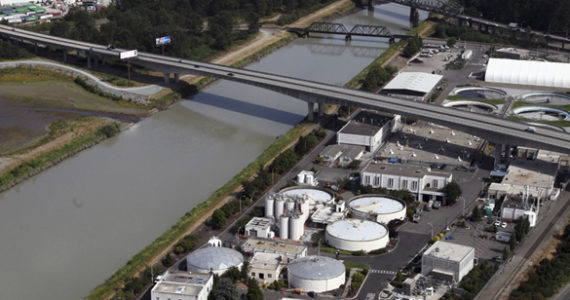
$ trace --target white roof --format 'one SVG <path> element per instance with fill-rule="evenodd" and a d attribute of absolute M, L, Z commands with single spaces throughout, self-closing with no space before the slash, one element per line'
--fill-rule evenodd
<path fill-rule="evenodd" d="M 353 209 L 364 213 L 369 212 L 376 214 L 388 214 L 398 212 L 405 209 L 405 205 L 400 201 L 390 198 L 383 196 L 367 195 L 369 196 L 358 196 L 352 199 L 355 199 L 349 202 L 349 206 Z"/>
<path fill-rule="evenodd" d="M 522 85 L 553 87 L 570 88 L 570 64 L 565 63 L 534 61 L 508 59 L 490 58 L 488 64 L 485 77 L 485 81 L 489 82 Z"/>
<path fill-rule="evenodd" d="M 224 270 L 229 268 L 233 266 L 239 266 L 243 261 L 243 255 L 239 252 L 235 250 L 229 248 L 221 247 L 206 247 L 197 250 L 189 254 L 187 257 L 188 262 L 192 265 L 200 269 L 209 270 Z"/>
<path fill-rule="evenodd" d="M 429 249 L 424 252 L 423 256 L 429 256 L 456 262 L 459 262 L 471 252 L 475 249 L 472 247 L 441 241 L 436 241 Z"/>
<path fill-rule="evenodd" d="M 401 72 L 382 89 L 385 90 L 408 90 L 417 92 L 428 93 L 434 88 L 443 77 L 444 76 L 432 74 L 419 72 Z"/>
<path fill-rule="evenodd" d="M 281 263 L 282 259 L 282 255 L 275 253 L 270 253 L 256 252 L 253 256 L 250 261 L 250 267 L 253 269 L 276 270 L 278 269 Z"/>
<path fill-rule="evenodd" d="M 332 236 L 344 240 L 359 242 L 379 240 L 388 234 L 386 227 L 378 223 L 372 221 L 356 219 L 344 219 L 346 220 L 341 220 L 327 226 L 326 231 Z"/>

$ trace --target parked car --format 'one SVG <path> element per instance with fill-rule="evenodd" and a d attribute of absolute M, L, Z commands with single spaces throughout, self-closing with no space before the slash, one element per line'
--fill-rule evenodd
<path fill-rule="evenodd" d="M 501 226 L 501 222 L 497 220 L 497 221 L 494 222 L 494 226 L 497 227 Z"/>
<path fill-rule="evenodd" d="M 308 296 L 312 298 L 317 298 L 318 294 L 316 292 L 312 291 L 311 291 L 307 293 Z"/>
<path fill-rule="evenodd" d="M 507 227 L 507 223 L 506 222 L 502 222 L 501 224 L 501 228 L 506 228 Z"/>

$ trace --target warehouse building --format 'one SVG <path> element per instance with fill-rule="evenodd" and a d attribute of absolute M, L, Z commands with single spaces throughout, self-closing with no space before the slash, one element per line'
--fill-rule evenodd
<path fill-rule="evenodd" d="M 422 275 L 425 276 L 431 275 L 435 278 L 450 282 L 459 283 L 465 275 L 466 275 L 473 269 L 475 252 L 473 247 L 466 246 L 442 241 L 438 241 L 426 250 L 422 256 Z"/>
<path fill-rule="evenodd" d="M 293 261 L 288 265 L 288 277 L 289 283 L 292 287 L 301 289 L 307 292 L 311 291 L 319 293 L 333 290 L 338 288 L 345 283 L 345 267 L 342 262 L 329 257 L 319 256 L 307 256 L 309 257 L 300 258 Z"/>
<path fill-rule="evenodd" d="M 337 133 L 337 144 L 361 146 L 365 147 L 365 150 L 371 152 L 375 152 L 384 141 L 400 122 L 400 116 L 395 114 L 395 116 L 380 114 L 368 111 L 362 111 L 357 116 L 342 127 Z"/>
<path fill-rule="evenodd" d="M 273 219 L 269 218 L 254 217 L 246 224 L 245 229 L 246 236 L 250 237 L 265 238 L 273 238 L 274 234 L 271 231 L 271 227 L 273 224 Z"/>
<path fill-rule="evenodd" d="M 222 241 L 214 237 L 208 241 L 209 246 L 204 248 L 199 249 L 191 253 L 187 257 L 187 269 L 189 272 L 200 273 L 209 273 L 211 272 L 218 275 L 222 274 L 230 268 L 235 266 L 235 267 L 240 268 L 244 259 L 241 253 L 233 249 L 222 247 Z"/>
<path fill-rule="evenodd" d="M 337 249 L 349 251 L 360 251 L 369 252 L 385 248 L 389 241 L 388 231 L 386 227 L 373 221 L 358 219 L 346 219 L 330 224 L 326 227 L 325 240 L 327 244 Z"/>
<path fill-rule="evenodd" d="M 401 72 L 382 89 L 381 93 L 387 95 L 410 100 L 420 101 L 424 101 L 430 97 L 438 84 L 442 80 L 443 76 L 439 75 L 420 72 Z"/>
<path fill-rule="evenodd" d="M 530 51 L 529 50 L 513 48 L 502 48 L 497 50 L 496 51 L 496 55 L 497 54 L 499 58 L 503 58 L 520 60 L 524 60 L 529 59 L 530 55 Z"/>
<path fill-rule="evenodd" d="M 564 63 L 536 61 L 507 59 L 490 58 L 487 67 L 485 77 L 486 82 L 529 86 L 563 88 L 569 90 L 570 88 L 570 64 Z"/>
<path fill-rule="evenodd" d="M 264 284 L 268 284 L 273 282 L 278 279 L 280 274 L 283 267 L 283 258 L 280 254 L 274 253 L 270 253 L 256 252 L 250 260 L 250 270 L 249 276 Z"/>
<path fill-rule="evenodd" d="M 452 180 L 452 174 L 449 172 L 431 170 L 431 168 L 424 169 L 412 165 L 400 164 L 371 163 L 364 167 L 361 172 L 362 184 L 376 188 L 385 188 L 389 190 L 408 190 L 414 195 L 418 201 L 439 200 L 445 201 L 444 195 L 440 190 Z"/>
<path fill-rule="evenodd" d="M 177 272 L 169 272 L 167 271 L 151 290 L 151 299 L 156 300 L 169 300 L 173 299 L 180 300 L 206 300 L 213 287 L 213 275 L 208 273 L 201 274 L 197 273 Z"/>

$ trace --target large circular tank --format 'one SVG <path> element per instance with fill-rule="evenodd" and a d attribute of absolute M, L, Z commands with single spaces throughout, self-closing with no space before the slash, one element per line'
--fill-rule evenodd
<path fill-rule="evenodd" d="M 302 187 L 291 187 L 280 190 L 280 193 L 285 196 L 295 199 L 296 197 L 300 197 L 308 199 L 310 208 L 316 207 L 314 206 L 318 204 L 323 204 L 330 203 L 334 198 L 332 194 L 327 191 L 323 189 Z"/>
<path fill-rule="evenodd" d="M 279 229 L 280 227 L 280 232 L 279 237 L 283 239 L 288 239 L 289 237 L 289 231 L 288 233 L 289 225 L 289 216 L 287 215 L 281 215 L 280 220 Z"/>
<path fill-rule="evenodd" d="M 326 227 L 325 240 L 329 245 L 335 248 L 348 251 L 361 251 L 368 252 L 384 248 L 386 247 L 389 241 L 388 231 L 386 227 L 373 221 L 358 219 L 343 219 L 330 224 Z"/>
<path fill-rule="evenodd" d="M 217 275 L 221 275 L 231 267 L 236 266 L 234 267 L 240 268 L 243 262 L 243 255 L 239 252 L 229 248 L 221 247 L 207 247 L 196 250 L 187 256 L 187 265 L 188 271 L 199 273 L 209 273 L 210 271 Z"/>
<path fill-rule="evenodd" d="M 289 224 L 290 223 L 289 235 L 289 239 L 294 240 L 300 240 L 304 232 L 304 223 L 305 221 L 301 215 L 295 215 L 290 218 Z"/>
<path fill-rule="evenodd" d="M 362 196 L 353 197 L 349 203 L 349 208 L 353 216 L 365 219 L 370 217 L 380 223 L 387 224 L 392 220 L 396 219 L 400 220 L 404 220 L 406 213 L 406 204 L 401 200 L 394 197 L 383 195 L 360 195 Z"/>
<path fill-rule="evenodd" d="M 302 289 L 304 291 L 324 292 L 336 289 L 345 283 L 345 267 L 343 263 L 332 258 L 320 256 L 308 256 L 293 260 L 288 266 L 288 274 L 289 282 L 293 287 Z"/>
<path fill-rule="evenodd" d="M 266 197 L 265 202 L 265 216 L 268 217 L 273 217 L 274 215 L 274 201 L 273 197 L 269 195 L 269 196 Z"/>

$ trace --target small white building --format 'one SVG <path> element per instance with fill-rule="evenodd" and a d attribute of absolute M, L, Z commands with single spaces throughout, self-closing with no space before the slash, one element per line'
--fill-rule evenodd
<path fill-rule="evenodd" d="M 375 152 L 388 136 L 395 128 L 399 124 L 400 116 L 388 116 L 365 111 L 363 111 L 357 115 L 354 119 L 345 124 L 337 133 L 337 144 L 350 145 L 364 146 L 366 151 Z"/>
<path fill-rule="evenodd" d="M 316 186 L 318 185 L 318 181 L 313 171 L 309 171 L 303 170 L 297 174 L 297 183 L 300 185 Z"/>
<path fill-rule="evenodd" d="M 151 299 L 156 300 L 207 300 L 213 286 L 213 275 L 208 273 L 203 274 L 201 273 L 173 272 L 169 272 L 167 271 L 151 290 Z"/>
<path fill-rule="evenodd" d="M 274 253 L 270 253 L 256 252 L 250 260 L 250 271 L 249 276 L 264 284 L 268 284 L 273 282 L 278 279 L 284 264 L 283 258 L 281 254 Z"/>
<path fill-rule="evenodd" d="M 273 224 L 273 220 L 269 218 L 255 217 L 246 224 L 245 229 L 246 236 L 250 237 L 265 238 L 273 238 L 270 236 L 271 228 Z"/>
<path fill-rule="evenodd" d="M 465 275 L 467 275 L 473 268 L 475 251 L 473 247 L 466 246 L 442 241 L 438 241 L 426 250 L 422 256 L 422 275 L 426 276 L 430 275 L 437 278 L 450 282 L 454 282 L 459 283 Z"/>
<path fill-rule="evenodd" d="M 452 174 L 448 172 L 430 170 L 430 168 L 425 169 L 415 166 L 402 164 L 371 163 L 362 169 L 361 173 L 362 185 L 372 186 L 374 188 L 385 188 L 389 190 L 407 190 L 414 194 L 418 201 L 422 201 L 432 199 L 437 200 L 438 198 L 443 200 L 444 195 L 440 190 L 452 181 Z"/>
<path fill-rule="evenodd" d="M 307 247 L 301 243 L 284 241 L 249 238 L 241 247 L 242 251 L 246 253 L 252 254 L 252 255 L 259 252 L 264 253 L 271 253 L 278 254 L 285 258 L 290 259 L 294 259 L 307 256 Z"/>
<path fill-rule="evenodd" d="M 329 145 L 324 148 L 323 150 L 319 155 L 324 161 L 329 162 L 333 162 L 337 160 L 341 155 L 342 154 L 341 145 L 337 144 L 332 144 L 334 145 Z"/>
<path fill-rule="evenodd" d="M 351 163 L 355 160 L 359 160 L 362 156 L 365 150 L 365 147 L 361 146 L 343 145 L 342 149 L 342 153 L 340 157 L 339 158 L 339 166 L 344 167 L 348 166 Z"/>

